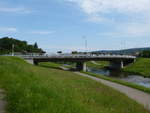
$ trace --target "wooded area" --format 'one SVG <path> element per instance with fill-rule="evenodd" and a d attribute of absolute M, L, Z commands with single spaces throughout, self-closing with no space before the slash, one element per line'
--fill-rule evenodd
<path fill-rule="evenodd" d="M 38 48 L 38 44 L 36 42 L 32 45 L 27 43 L 27 41 L 21 41 L 13 38 L 5 37 L 3 38 L 1 38 L 0 41 L 0 54 L 8 54 L 12 52 L 12 51 L 16 52 L 25 53 L 23 54 L 28 53 L 46 53 L 40 48 Z"/>

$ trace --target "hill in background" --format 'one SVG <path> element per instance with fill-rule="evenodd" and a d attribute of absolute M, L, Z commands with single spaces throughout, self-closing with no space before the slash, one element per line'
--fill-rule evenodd
<path fill-rule="evenodd" d="M 24 54 L 27 53 L 45 53 L 45 51 L 43 51 L 40 47 L 39 49 L 37 43 L 33 44 L 34 45 L 29 44 L 25 41 L 21 41 L 13 38 L 5 37 L 3 38 L 1 38 L 0 41 L 0 54 L 9 54 L 13 51 L 12 50 L 15 52 L 24 53 Z"/>
<path fill-rule="evenodd" d="M 143 51 L 150 51 L 150 47 L 146 47 L 148 48 L 135 48 L 120 50 L 106 50 L 94 51 L 94 52 L 108 54 L 125 54 L 134 55 L 138 54 Z"/>

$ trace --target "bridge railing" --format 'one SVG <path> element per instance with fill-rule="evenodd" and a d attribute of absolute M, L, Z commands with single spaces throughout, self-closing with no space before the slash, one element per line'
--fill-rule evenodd
<path fill-rule="evenodd" d="M 50 55 L 46 57 L 55 58 L 104 58 L 102 57 L 109 58 L 115 58 L 113 57 L 120 58 L 137 58 L 135 56 L 125 55 L 95 55 L 97 56 L 93 55 Z"/>
<path fill-rule="evenodd" d="M 23 58 L 115 58 L 113 57 L 118 58 L 137 58 L 135 56 L 127 55 L 119 55 L 111 54 L 113 55 L 108 54 L 104 54 L 98 55 L 87 54 L 83 55 L 84 54 L 80 55 L 82 54 L 73 54 L 75 55 L 71 54 L 66 54 L 68 55 L 62 54 L 52 54 L 50 55 L 13 55 L 15 56 Z M 10 55 L 0 55 L 3 56 L 13 56 L 9 54 Z"/>

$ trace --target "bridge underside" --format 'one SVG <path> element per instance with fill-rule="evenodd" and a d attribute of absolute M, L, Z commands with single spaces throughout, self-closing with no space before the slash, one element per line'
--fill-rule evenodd
<path fill-rule="evenodd" d="M 33 61 L 35 65 L 38 65 L 39 62 L 75 62 L 76 64 L 76 70 L 81 71 L 81 70 L 86 71 L 86 62 L 91 61 L 109 61 L 110 63 L 110 68 L 117 69 L 121 69 L 125 66 L 135 61 L 135 59 L 133 58 L 34 58 Z"/>

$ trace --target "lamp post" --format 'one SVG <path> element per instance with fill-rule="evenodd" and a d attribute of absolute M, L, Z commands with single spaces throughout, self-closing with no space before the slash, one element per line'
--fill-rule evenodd
<path fill-rule="evenodd" d="M 14 44 L 12 44 L 12 56 L 14 56 Z"/>
<path fill-rule="evenodd" d="M 87 50 L 88 42 L 87 44 L 87 39 L 84 35 L 83 38 L 84 40 L 85 38 L 85 52 L 89 51 Z"/>

